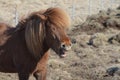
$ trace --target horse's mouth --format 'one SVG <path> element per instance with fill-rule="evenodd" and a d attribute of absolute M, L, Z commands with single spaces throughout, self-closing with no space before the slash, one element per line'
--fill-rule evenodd
<path fill-rule="evenodd" d="M 67 50 L 63 49 L 60 49 L 60 57 L 63 58 L 67 56 L 66 54 Z"/>

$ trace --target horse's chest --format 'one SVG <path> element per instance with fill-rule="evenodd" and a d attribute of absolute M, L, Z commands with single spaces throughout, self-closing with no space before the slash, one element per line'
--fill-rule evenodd
<path fill-rule="evenodd" d="M 7 71 L 8 72 L 15 71 L 15 70 L 11 57 L 6 53 L 0 53 L 0 71 L 2 72 L 6 72 Z"/>

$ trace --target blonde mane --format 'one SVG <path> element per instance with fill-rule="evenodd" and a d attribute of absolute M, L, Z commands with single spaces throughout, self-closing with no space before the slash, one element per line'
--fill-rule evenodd
<path fill-rule="evenodd" d="M 42 53 L 43 49 L 42 51 L 43 47 L 43 41 L 46 36 L 45 34 L 45 30 L 46 26 L 45 23 L 47 23 L 47 20 L 50 24 L 54 24 L 57 28 L 58 27 L 65 29 L 69 27 L 70 25 L 70 21 L 69 17 L 66 13 L 66 12 L 58 8 L 49 8 L 49 9 L 42 11 L 35 12 L 30 15 L 29 15 L 27 19 L 24 20 L 26 21 L 21 24 L 25 24 L 25 38 L 27 46 L 32 55 L 36 58 L 40 58 L 43 54 Z"/>
<path fill-rule="evenodd" d="M 48 20 L 53 24 L 57 26 L 55 27 L 60 27 L 66 29 L 70 27 L 70 18 L 68 14 L 66 12 L 59 8 L 51 8 L 47 9 L 47 11 L 43 14 L 46 16 L 48 16 L 46 17 L 50 19 Z"/>

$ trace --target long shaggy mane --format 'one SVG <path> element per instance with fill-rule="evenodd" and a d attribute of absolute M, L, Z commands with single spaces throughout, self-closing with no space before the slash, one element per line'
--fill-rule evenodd
<path fill-rule="evenodd" d="M 70 19 L 67 13 L 61 9 L 59 8 L 51 8 L 47 9 L 48 10 L 44 13 L 45 17 L 46 15 L 48 19 L 52 24 L 56 25 L 56 27 L 60 27 L 65 29 L 70 27 Z"/>
<path fill-rule="evenodd" d="M 55 28 L 59 27 L 65 29 L 69 27 L 70 25 L 70 19 L 68 15 L 67 16 L 66 12 L 59 8 L 49 8 L 49 9 L 36 12 L 34 12 L 27 17 L 27 18 L 22 20 L 19 22 L 17 27 L 19 31 L 20 30 L 25 29 L 25 36 L 26 44 L 30 52 L 35 58 L 39 58 L 40 57 L 44 54 L 42 54 L 43 44 L 44 38 L 46 37 L 45 30 L 47 26 L 45 25 L 48 21 L 50 23 L 48 24 L 53 24 L 57 27 Z"/>

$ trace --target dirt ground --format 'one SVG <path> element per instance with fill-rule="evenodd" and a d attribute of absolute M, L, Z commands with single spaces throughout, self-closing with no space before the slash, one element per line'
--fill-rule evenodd
<path fill-rule="evenodd" d="M 120 7 L 116 8 L 118 9 L 109 9 L 105 11 L 100 11 L 100 12 L 93 15 L 88 16 L 85 22 L 83 22 L 72 27 L 68 34 L 70 37 L 73 44 L 72 46 L 72 50 L 68 52 L 66 57 L 61 59 L 51 50 L 51 54 L 48 63 L 48 67 L 47 80 L 120 80 L 120 72 L 119 70 L 113 71 L 114 75 L 114 76 L 108 75 L 110 74 L 106 72 L 109 68 L 114 67 L 112 68 L 116 67 L 120 68 Z M 36 11 L 39 4 L 40 5 L 45 5 L 44 7 L 40 7 L 44 9 L 50 6 L 46 5 L 49 4 L 44 0 L 40 0 L 44 3 L 42 3 L 37 0 L 34 0 L 37 2 L 30 0 L 29 5 L 26 4 L 28 4 L 27 0 L 26 1 L 22 0 L 15 0 L 18 2 L 12 2 L 9 0 L 0 0 L 0 9 L 1 9 L 0 14 L 0 21 L 6 22 L 12 25 L 14 25 L 16 24 L 12 21 L 14 17 L 14 14 L 13 3 L 15 4 L 19 4 L 18 9 L 19 7 L 19 11 L 18 11 L 21 15 L 22 16 L 24 14 L 28 14 L 27 8 L 31 11 Z M 0 73 L 0 80 L 18 80 L 17 74 L 4 73 Z M 34 79 L 31 75 L 30 80 L 34 80 Z M 23 2 L 25 3 L 22 5 L 20 5 L 22 1 Z M 33 8 L 35 9 L 31 10 L 28 8 Z M 36 4 L 37 5 L 32 5 L 32 4 Z M 6 14 L 5 12 L 6 9 Z"/>

